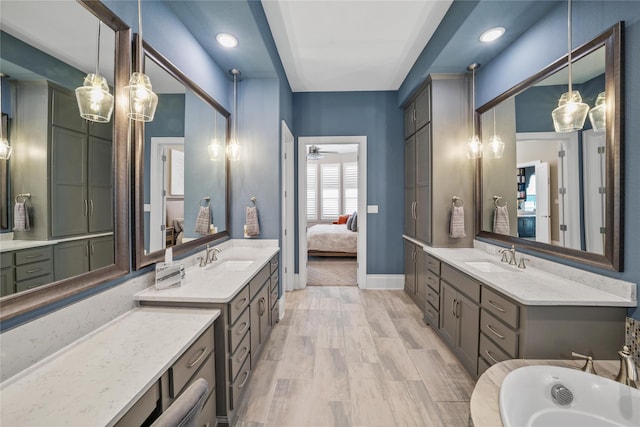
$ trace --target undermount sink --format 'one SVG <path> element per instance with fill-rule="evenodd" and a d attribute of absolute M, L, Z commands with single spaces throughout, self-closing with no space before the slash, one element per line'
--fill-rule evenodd
<path fill-rule="evenodd" d="M 568 368 L 542 365 L 535 365 L 516 369 L 506 376 L 500 388 L 499 399 L 500 413 L 504 427 L 603 427 L 640 426 L 640 390 L 635 389 L 603 377 Z"/>
<path fill-rule="evenodd" d="M 254 260 L 240 259 L 222 259 L 216 262 L 215 262 L 206 268 L 208 269 L 225 272 L 240 272 L 245 270 L 253 264 Z"/>
<path fill-rule="evenodd" d="M 466 261 L 463 263 L 468 266 L 476 269 L 480 271 L 489 273 L 494 272 L 504 273 L 505 272 L 516 272 L 520 270 L 513 269 L 508 267 L 506 268 L 496 263 L 489 261 Z"/>

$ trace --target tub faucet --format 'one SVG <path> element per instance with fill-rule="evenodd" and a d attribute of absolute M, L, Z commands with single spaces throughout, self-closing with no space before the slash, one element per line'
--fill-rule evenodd
<path fill-rule="evenodd" d="M 633 356 L 630 351 L 628 346 L 625 345 L 621 351 L 617 351 L 620 359 L 620 369 L 618 374 L 615 379 L 617 381 L 623 384 L 627 385 L 631 387 L 637 388 L 638 373 Z"/>

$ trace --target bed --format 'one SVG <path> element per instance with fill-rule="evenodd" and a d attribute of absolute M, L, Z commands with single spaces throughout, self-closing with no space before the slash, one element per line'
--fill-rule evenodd
<path fill-rule="evenodd" d="M 307 229 L 308 255 L 313 256 L 357 257 L 357 239 L 358 233 L 348 229 L 346 224 L 317 224 Z"/>

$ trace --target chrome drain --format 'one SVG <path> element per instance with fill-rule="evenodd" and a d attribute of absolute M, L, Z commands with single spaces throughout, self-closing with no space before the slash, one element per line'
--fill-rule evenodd
<path fill-rule="evenodd" d="M 551 392 L 551 396 L 554 401 L 558 404 L 562 406 L 566 406 L 572 403 L 574 398 L 572 392 L 562 384 L 557 384 L 552 387 Z"/>

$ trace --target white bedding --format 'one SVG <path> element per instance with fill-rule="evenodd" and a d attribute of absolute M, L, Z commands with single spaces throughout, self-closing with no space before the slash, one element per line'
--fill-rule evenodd
<path fill-rule="evenodd" d="M 327 252 L 340 252 L 357 253 L 357 237 L 358 233 L 348 230 L 345 224 L 317 224 L 307 229 L 308 250 L 322 251 Z"/>

